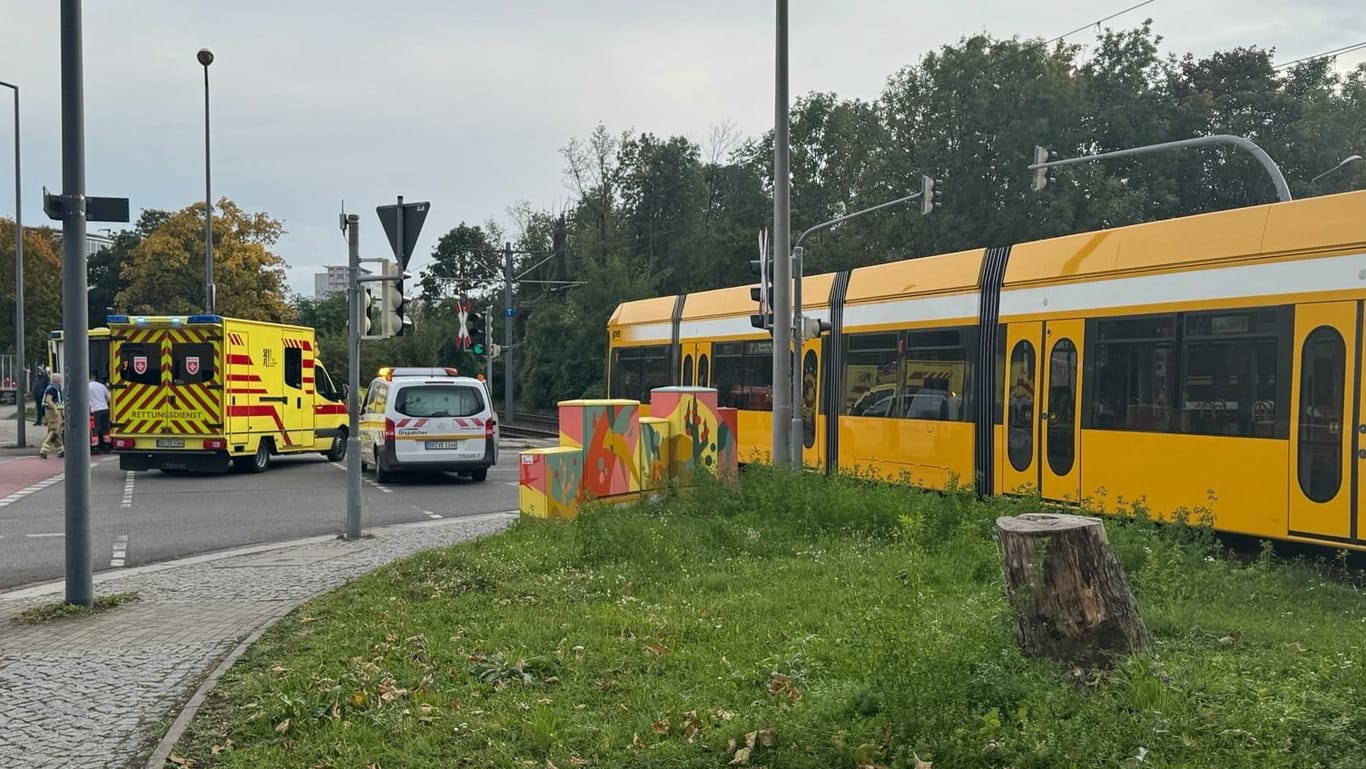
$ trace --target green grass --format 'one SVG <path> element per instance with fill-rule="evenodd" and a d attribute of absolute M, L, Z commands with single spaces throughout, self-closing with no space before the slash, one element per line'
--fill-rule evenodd
<path fill-rule="evenodd" d="M 40 605 L 24 611 L 16 617 L 16 621 L 25 624 L 35 624 L 62 619 L 88 616 L 123 604 L 140 600 L 138 593 L 118 593 L 106 595 L 95 596 L 90 607 L 58 602 Z"/>
<path fill-rule="evenodd" d="M 304 606 L 268 633 L 222 680 L 176 753 L 204 767 L 720 767 L 732 764 L 773 767 L 1009 767 L 1361 767 L 1366 736 L 1366 617 L 1358 590 L 1325 577 L 1326 567 L 1259 558 L 1247 563 L 1223 554 L 1208 532 L 1189 526 L 1157 527 L 1141 518 L 1106 523 L 1154 639 L 1156 657 L 1120 660 L 1109 670 L 1083 670 L 1022 656 L 1015 646 L 993 534 L 995 517 L 1039 509 L 1035 500 L 977 502 L 964 493 L 937 495 L 843 478 L 795 477 L 752 467 L 738 491 L 707 484 L 688 494 L 629 508 L 591 508 L 574 524 L 523 523 L 494 538 L 417 555 Z"/>

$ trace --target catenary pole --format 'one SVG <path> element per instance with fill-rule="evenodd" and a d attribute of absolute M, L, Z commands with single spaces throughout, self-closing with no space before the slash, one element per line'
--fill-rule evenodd
<path fill-rule="evenodd" d="M 790 210 L 788 83 L 788 0 L 777 0 L 776 49 L 774 175 L 774 301 L 772 382 L 773 392 L 772 435 L 773 465 L 780 466 L 790 463 L 788 437 L 792 415 L 791 351 L 793 308 L 791 291 Z"/>

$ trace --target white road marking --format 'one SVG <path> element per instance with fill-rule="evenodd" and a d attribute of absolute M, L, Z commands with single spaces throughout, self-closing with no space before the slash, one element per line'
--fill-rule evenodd
<path fill-rule="evenodd" d="M 128 534 L 118 536 L 113 546 L 112 558 L 110 563 L 111 567 L 124 567 L 126 560 L 126 554 L 128 543 Z"/>
<path fill-rule="evenodd" d="M 33 538 L 51 538 L 55 537 L 59 538 L 64 536 L 64 532 L 54 532 L 50 533 L 35 533 L 27 534 L 26 537 Z"/>
<path fill-rule="evenodd" d="M 121 503 L 121 508 L 126 509 L 131 508 L 134 486 L 135 472 L 127 470 L 126 475 L 123 497 Z"/>
<path fill-rule="evenodd" d="M 432 519 L 443 519 L 444 516 L 434 512 L 427 510 L 422 510 L 422 512 L 428 517 Z"/>
<path fill-rule="evenodd" d="M 0 508 L 4 508 L 21 499 L 50 487 L 64 480 L 64 472 L 37 482 L 25 488 L 16 491 L 0 499 Z"/>
<path fill-rule="evenodd" d="M 387 494 L 392 492 L 393 490 L 384 485 L 363 476 L 362 474 L 362 482 Z M 335 462 L 329 462 L 332 466 L 346 473 L 347 469 L 344 464 Z"/>

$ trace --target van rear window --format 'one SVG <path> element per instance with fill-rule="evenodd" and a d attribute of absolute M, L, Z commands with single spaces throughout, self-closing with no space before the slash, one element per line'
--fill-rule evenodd
<path fill-rule="evenodd" d="M 194 384 L 214 381 L 214 347 L 209 343 L 177 343 L 172 346 L 172 361 L 173 369 L 172 378 L 175 384 Z"/>
<path fill-rule="evenodd" d="M 478 415 L 484 411 L 484 402 L 482 392 L 475 387 L 458 385 L 410 385 L 400 389 L 395 397 L 394 409 L 400 414 L 412 417 L 468 417 Z"/>
<path fill-rule="evenodd" d="M 161 380 L 160 345 L 149 345 L 138 343 L 123 343 L 120 349 L 119 378 L 125 382 L 147 385 L 159 385 Z"/>

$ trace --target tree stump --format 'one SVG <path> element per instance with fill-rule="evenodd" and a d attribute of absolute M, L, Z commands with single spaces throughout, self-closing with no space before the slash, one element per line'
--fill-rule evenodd
<path fill-rule="evenodd" d="M 1122 656 L 1149 648 L 1149 637 L 1121 565 L 1109 546 L 1101 520 L 1077 515 L 1027 514 L 997 519 L 998 542 L 1002 553 L 1007 597 L 1013 611 L 1017 640 L 1026 656 L 1050 658 L 1070 663 L 1106 667 L 1114 655 Z"/>

